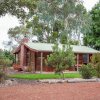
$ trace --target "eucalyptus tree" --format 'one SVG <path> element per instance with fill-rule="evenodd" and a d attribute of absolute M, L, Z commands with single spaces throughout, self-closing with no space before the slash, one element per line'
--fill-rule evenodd
<path fill-rule="evenodd" d="M 92 47 L 93 48 L 98 49 L 96 50 L 100 50 L 100 0 L 92 9 L 90 12 L 91 19 L 90 30 L 86 32 L 86 34 L 84 36 L 84 44 Z"/>
<path fill-rule="evenodd" d="M 27 27 L 24 28 L 30 29 L 31 27 L 33 36 L 36 35 L 38 39 L 38 41 L 44 42 L 48 42 L 52 43 L 56 41 L 63 43 L 67 40 L 65 39 L 72 39 L 73 36 L 77 33 L 78 33 L 78 37 L 80 37 L 81 29 L 83 27 L 84 21 L 84 16 L 85 10 L 84 8 L 81 0 L 36 0 L 3 0 L 1 3 L 0 9 L 2 8 L 4 10 L 0 10 L 0 16 L 1 15 L 3 15 L 7 13 L 12 13 L 10 14 L 15 15 L 19 17 L 19 18 L 21 17 L 24 21 L 23 25 Z M 11 33 L 9 34 L 12 38 L 13 36 L 13 32 L 15 36 L 19 36 L 19 33 L 15 31 L 21 29 L 13 28 L 15 29 L 10 29 L 8 33 Z M 24 10 L 27 9 L 27 12 Z M 26 24 L 27 22 L 27 26 Z"/>
<path fill-rule="evenodd" d="M 83 36 L 86 31 L 86 29 L 87 31 L 90 24 L 90 17 L 87 12 L 83 5 L 82 4 L 78 4 L 76 7 L 76 11 L 75 12 L 76 14 L 72 24 L 73 25 L 73 29 L 74 31 L 72 33 L 73 36 L 76 36 L 77 40 L 79 40 L 79 42 L 80 44 L 82 39 L 81 36 Z"/>
<path fill-rule="evenodd" d="M 26 8 L 29 13 L 33 12 L 36 7 L 35 2 L 38 0 L 0 0 L 0 16 L 4 15 L 9 13 L 9 14 L 17 16 L 19 18 L 24 19 L 25 18 L 27 14 L 26 10 Z"/>
<path fill-rule="evenodd" d="M 74 36 L 72 35 L 78 33 L 78 37 L 80 37 L 81 30 L 83 26 L 83 24 L 87 24 L 84 21 L 84 15 L 86 12 L 86 11 L 83 5 L 81 0 L 46 0 L 42 1 L 44 0 L 39 0 L 37 3 L 37 8 L 35 12 L 34 11 L 34 15 L 29 16 L 29 21 L 27 23 L 28 28 L 32 27 L 33 31 L 33 34 L 37 35 L 37 36 L 39 39 L 39 41 L 46 42 L 51 42 L 58 41 L 62 43 L 63 41 L 63 44 L 65 40 L 69 38 L 71 39 Z"/>
<path fill-rule="evenodd" d="M 53 30 L 52 26 L 54 21 L 54 15 L 53 17 L 50 13 L 49 5 L 50 1 L 43 0 L 45 1 L 39 0 L 37 3 L 37 9 L 35 13 L 34 12 L 34 16 L 32 15 L 31 19 L 32 17 L 31 21 L 28 22 L 27 27 L 32 27 L 33 33 L 34 34 L 37 36 L 39 41 L 44 42 L 50 42 L 50 40 L 51 34 Z"/>
<path fill-rule="evenodd" d="M 86 16 L 87 16 L 87 13 L 85 7 L 83 6 L 83 2 L 80 0 L 67 0 L 67 1 L 65 0 L 62 7 L 63 11 L 62 9 L 62 17 L 64 25 L 64 27 L 63 34 L 61 34 L 65 36 L 62 36 L 62 40 L 60 41 L 62 41 L 69 38 L 69 39 L 73 40 L 73 38 L 79 41 L 80 44 L 80 37 L 83 32 L 83 27 L 85 27 L 86 23 L 87 25 L 88 20 Z"/>
<path fill-rule="evenodd" d="M 17 43 L 21 43 L 21 40 L 25 37 L 29 38 L 30 40 L 32 38 L 32 34 L 31 34 L 30 30 L 23 25 L 19 26 L 18 26 L 14 28 L 10 28 L 8 32 L 9 38 L 12 40 L 16 41 Z"/>

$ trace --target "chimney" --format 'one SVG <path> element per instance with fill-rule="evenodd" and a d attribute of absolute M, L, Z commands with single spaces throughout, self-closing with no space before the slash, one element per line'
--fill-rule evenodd
<path fill-rule="evenodd" d="M 22 39 L 21 43 L 28 43 L 29 41 L 29 40 L 26 36 Z"/>

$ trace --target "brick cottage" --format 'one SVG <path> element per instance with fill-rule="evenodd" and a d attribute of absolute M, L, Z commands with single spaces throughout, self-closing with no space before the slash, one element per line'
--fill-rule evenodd
<path fill-rule="evenodd" d="M 45 71 L 49 72 L 55 70 L 51 67 L 46 66 L 45 61 L 45 59 L 48 57 L 46 56 L 52 53 L 52 46 L 55 44 L 45 43 L 38 43 L 28 42 L 27 38 L 25 41 L 26 42 L 21 43 L 15 50 L 14 52 L 15 58 L 15 64 L 13 65 L 14 69 L 19 70 L 24 70 L 28 68 L 29 67 L 31 67 L 33 72 L 40 71 L 40 72 Z M 80 68 L 82 64 L 86 64 L 90 62 L 91 58 L 94 53 L 98 53 L 100 51 L 98 51 L 86 46 L 83 46 L 71 45 L 73 51 L 76 57 L 75 58 L 76 64 L 72 67 L 67 70 L 73 70 L 73 71 L 77 70 L 78 72 L 79 66 Z M 60 43 L 59 45 L 60 49 L 62 46 Z"/>

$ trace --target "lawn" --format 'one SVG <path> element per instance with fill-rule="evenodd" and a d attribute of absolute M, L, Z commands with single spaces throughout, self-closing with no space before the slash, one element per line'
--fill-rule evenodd
<path fill-rule="evenodd" d="M 8 76 L 11 78 L 25 79 L 35 80 L 40 79 L 57 79 L 62 78 L 62 75 L 54 74 L 13 74 Z M 80 78 L 82 76 L 78 73 L 65 73 L 64 76 L 64 78 Z"/>

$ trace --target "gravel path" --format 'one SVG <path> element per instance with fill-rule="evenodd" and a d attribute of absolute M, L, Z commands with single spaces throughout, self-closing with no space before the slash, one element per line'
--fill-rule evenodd
<path fill-rule="evenodd" d="M 64 83 L 48 84 L 44 83 L 38 84 L 19 84 L 14 86 L 4 87 L 0 88 L 0 100 L 100 100 L 100 82 L 87 82 L 83 83 Z"/>

